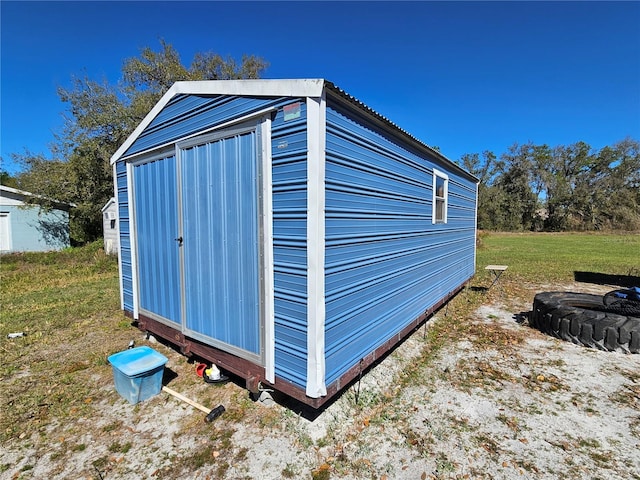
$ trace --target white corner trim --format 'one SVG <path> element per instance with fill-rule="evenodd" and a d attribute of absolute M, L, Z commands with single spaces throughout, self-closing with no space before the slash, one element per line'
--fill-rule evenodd
<path fill-rule="evenodd" d="M 326 101 L 323 93 L 321 97 L 307 98 L 307 256 L 307 374 L 306 395 L 312 398 L 318 398 L 327 394 L 325 380 L 325 268 L 325 159 Z"/>
<path fill-rule="evenodd" d="M 139 299 L 138 276 L 137 245 L 137 240 L 136 236 L 137 230 L 135 210 L 135 198 L 133 188 L 133 184 L 134 166 L 130 163 L 126 163 L 127 175 L 126 174 L 127 181 L 128 202 L 129 214 L 129 227 L 131 256 L 132 278 L 133 314 L 133 318 L 137 321 L 139 318 Z"/>
<path fill-rule="evenodd" d="M 271 128 L 272 124 L 271 117 L 267 115 L 261 125 L 262 147 L 262 174 L 263 246 L 263 277 L 264 299 L 264 346 L 265 380 L 273 384 L 275 383 L 275 322 L 274 277 L 273 228 L 272 168 L 271 145 Z"/>

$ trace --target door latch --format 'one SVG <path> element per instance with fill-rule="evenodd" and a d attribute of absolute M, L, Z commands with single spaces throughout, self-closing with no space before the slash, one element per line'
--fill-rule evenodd
<path fill-rule="evenodd" d="M 183 242 L 183 238 L 181 235 L 180 237 L 173 239 L 178 242 L 179 246 L 182 246 Z"/>

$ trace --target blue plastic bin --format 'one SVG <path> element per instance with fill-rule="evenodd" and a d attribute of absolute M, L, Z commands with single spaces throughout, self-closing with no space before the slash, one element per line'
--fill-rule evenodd
<path fill-rule="evenodd" d="M 160 393 L 162 386 L 162 380 L 164 368 L 168 358 L 149 347 L 143 346 L 116 353 L 108 357 L 108 361 L 112 365 L 115 387 L 118 393 L 132 404 L 136 404 Z"/>

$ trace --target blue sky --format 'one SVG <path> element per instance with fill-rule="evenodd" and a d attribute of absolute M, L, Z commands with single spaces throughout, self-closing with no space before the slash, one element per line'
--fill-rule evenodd
<path fill-rule="evenodd" d="M 239 58 L 244 54 L 256 54 L 271 63 L 264 78 L 326 78 L 429 145 L 437 146 L 454 161 L 463 154 L 490 150 L 500 155 L 512 144 L 529 142 L 554 146 L 583 141 L 598 149 L 629 136 L 640 141 L 640 2 L 176 2 L 14 2 L 0 1 L 1 33 L 1 152 L 4 169 L 14 173 L 17 167 L 9 161 L 11 152 L 47 153 L 55 132 L 60 131 L 66 106 L 57 97 L 58 86 L 68 87 L 73 75 L 118 82 L 123 59 L 136 56 L 145 45 L 159 50 L 161 37 L 176 48 L 187 65 L 195 52 L 211 51 Z"/>

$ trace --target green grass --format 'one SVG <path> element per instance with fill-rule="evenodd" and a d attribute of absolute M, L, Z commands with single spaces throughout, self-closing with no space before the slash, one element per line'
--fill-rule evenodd
<path fill-rule="evenodd" d="M 51 440 L 58 441 L 61 436 L 72 438 L 82 424 L 101 414 L 100 409 L 118 395 L 103 386 L 111 383 L 111 369 L 106 360 L 107 356 L 126 347 L 135 330 L 120 310 L 117 258 L 105 256 L 98 242 L 85 247 L 68 249 L 62 252 L 7 255 L 0 257 L 0 397 L 3 408 L 0 418 L 0 444 L 36 442 L 44 453 Z M 536 288 L 543 284 L 574 281 L 574 270 L 615 275 L 640 275 L 640 235 L 602 234 L 491 234 L 482 234 L 477 254 L 477 274 L 471 283 L 471 287 L 488 286 L 490 273 L 483 269 L 488 264 L 505 264 L 510 267 L 501 279 L 502 288 L 486 291 L 471 288 L 454 298 L 447 307 L 447 322 L 437 322 L 426 331 L 423 354 L 400 373 L 396 386 L 398 390 L 425 381 L 430 373 L 429 364 L 442 348 L 463 337 L 471 340 L 476 348 L 499 345 L 507 355 L 521 340 L 517 334 L 503 331 L 489 323 L 480 325 L 467 320 L 479 306 L 500 294 L 505 300 L 515 296 L 530 301 Z M 397 390 L 383 392 L 361 392 L 354 422 L 361 425 L 365 419 L 373 424 L 402 421 L 402 412 L 396 408 Z M 248 452 L 235 450 L 229 436 L 222 431 L 216 437 L 212 448 L 233 463 L 241 460 Z M 225 418 L 234 422 L 256 417 L 257 407 L 238 399 L 231 401 Z M 112 452 L 126 454 L 132 445 L 111 435 L 124 428 L 120 423 L 112 422 L 101 429 Z M 313 478 L 329 478 L 332 470 L 325 463 L 312 473 Z M 282 418 L 277 415 L 266 415 L 258 420 L 269 429 Z M 293 429 L 302 449 L 313 445 L 311 438 Z M 205 456 L 189 459 L 203 464 L 215 461 L 211 448 Z M 503 382 L 499 372 L 484 369 L 483 377 Z M 342 462 L 355 471 L 366 469 L 357 460 Z M 7 339 L 7 333 L 26 332 L 26 337 Z M 107 457 L 93 461 L 99 470 L 109 461 Z M 497 451 L 497 447 L 479 438 L 484 449 Z M 226 462 L 219 462 L 221 475 L 230 465 Z M 201 426 L 198 434 L 202 439 L 209 426 Z M 188 463 L 178 462 L 176 469 L 191 468 Z M 284 468 L 283 476 L 297 474 L 290 468 Z M 55 425 L 69 427 L 67 433 L 56 430 Z M 443 457 L 441 467 L 448 469 L 447 459 Z M 75 451 L 85 448 L 84 444 L 77 444 Z M 8 467 L 0 464 L 0 472 Z"/>
<path fill-rule="evenodd" d="M 505 275 L 513 279 L 535 282 L 574 281 L 574 271 L 598 273 L 612 275 L 627 275 L 640 276 L 640 234 L 606 234 L 560 233 L 551 234 L 539 233 L 484 233 L 481 237 L 481 245 L 477 253 L 477 274 L 488 277 L 488 273 L 483 270 L 487 264 L 501 264 L 510 266 Z"/>
<path fill-rule="evenodd" d="M 126 345 L 131 333 L 130 321 L 124 322 L 119 302 L 117 258 L 105 256 L 100 241 L 84 247 L 67 249 L 61 252 L 10 254 L 0 257 L 0 348 L 2 352 L 0 394 L 3 404 L 11 407 L 0 418 L 0 441 L 5 441 L 40 430 L 54 421 L 68 421 L 91 414 L 100 395 L 92 376 L 97 373 L 111 373 L 105 357 Z M 7 340 L 7 333 L 24 332 L 27 336 Z"/>

